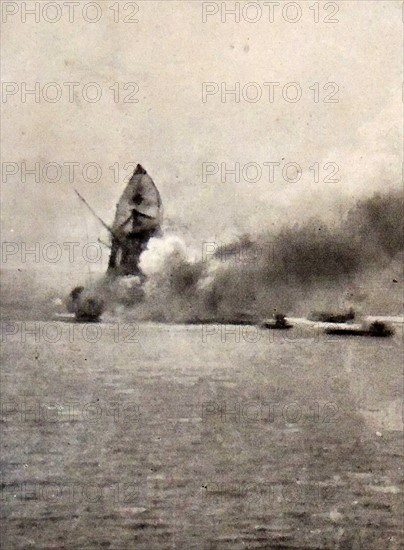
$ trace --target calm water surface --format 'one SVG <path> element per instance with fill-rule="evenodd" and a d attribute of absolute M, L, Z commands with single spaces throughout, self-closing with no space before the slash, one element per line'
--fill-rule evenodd
<path fill-rule="evenodd" d="M 224 549 L 268 548 L 331 549 L 399 549 L 402 543 L 402 402 L 403 388 L 401 327 L 392 339 L 327 337 L 310 325 L 288 331 L 259 331 L 251 327 L 210 326 L 124 325 L 105 323 L 98 326 L 32 323 L 3 326 L 2 367 L 3 409 L 2 479 L 3 483 L 3 548 Z"/>

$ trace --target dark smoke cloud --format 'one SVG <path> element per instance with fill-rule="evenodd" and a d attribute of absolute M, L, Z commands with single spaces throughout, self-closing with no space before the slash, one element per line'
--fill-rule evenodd
<path fill-rule="evenodd" d="M 319 219 L 282 227 L 277 232 L 265 231 L 255 236 L 245 236 L 225 246 L 214 243 L 204 243 L 211 252 L 206 258 L 200 251 L 192 251 L 179 236 L 167 235 L 160 239 L 152 239 L 141 258 L 141 266 L 147 278 L 143 286 L 138 277 L 127 277 L 112 281 L 102 276 L 85 291 L 102 296 L 108 305 L 106 314 L 165 322 L 235 321 L 270 317 L 275 311 L 304 316 L 316 309 L 343 309 L 351 306 L 365 314 L 402 314 L 403 250 L 403 193 L 379 194 L 358 201 L 338 224 L 325 223 Z M 33 316 L 49 318 L 53 312 L 63 310 L 57 289 L 43 291 L 38 281 L 14 273 L 2 289 L 8 301 L 5 306 L 21 314 L 26 310 Z"/>
<path fill-rule="evenodd" d="M 400 266 L 403 247 L 403 194 L 391 193 L 385 195 L 377 194 L 370 198 L 358 201 L 338 226 L 329 226 L 318 219 L 288 227 L 283 227 L 276 233 L 265 232 L 255 237 L 246 236 L 224 247 L 218 247 L 209 261 L 190 261 L 177 252 L 165 255 L 160 271 L 151 274 L 146 311 L 152 311 L 156 318 L 173 321 L 224 320 L 238 320 L 268 316 L 277 311 L 288 313 L 302 313 L 302 303 L 308 313 L 311 307 L 327 306 L 336 309 L 353 304 L 357 306 L 367 300 L 378 285 L 387 285 L 393 292 L 400 287 Z M 395 309 L 394 300 L 387 307 Z"/>

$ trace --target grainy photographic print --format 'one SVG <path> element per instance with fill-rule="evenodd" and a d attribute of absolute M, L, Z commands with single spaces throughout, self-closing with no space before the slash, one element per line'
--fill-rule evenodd
<path fill-rule="evenodd" d="M 403 549 L 403 123 L 403 2 L 394 0 L 278 1 L 124 0 L 1 0 L 1 328 L 1 468 L 2 548 L 54 550 L 376 550 Z"/>

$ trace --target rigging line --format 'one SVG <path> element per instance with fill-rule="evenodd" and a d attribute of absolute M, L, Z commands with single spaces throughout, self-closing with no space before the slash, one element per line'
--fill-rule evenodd
<path fill-rule="evenodd" d="M 102 219 L 87 202 L 80 194 L 75 188 L 75 192 L 81 201 L 90 211 L 97 219 L 108 231 L 113 237 L 116 237 L 112 230 Z"/>
<path fill-rule="evenodd" d="M 86 259 L 88 274 L 88 278 L 91 283 L 93 282 L 93 273 L 90 266 L 88 261 Z M 84 220 L 86 229 L 87 243 L 89 243 L 89 234 L 87 217 L 85 216 L 84 215 Z M 93 210 L 91 208 L 86 202 L 83 197 L 79 194 L 77 190 L 75 190 L 76 193 L 79 197 L 82 202 L 91 210 Z M 97 215 L 94 213 L 93 211 L 94 215 Z"/>

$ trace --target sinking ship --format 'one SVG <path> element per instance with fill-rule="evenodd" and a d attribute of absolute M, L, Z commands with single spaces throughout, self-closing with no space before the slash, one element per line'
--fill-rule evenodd
<path fill-rule="evenodd" d="M 144 277 L 139 267 L 140 254 L 145 250 L 150 239 L 161 234 L 162 215 L 163 215 L 161 198 L 158 190 L 152 179 L 144 168 L 138 164 L 116 207 L 115 219 L 112 226 L 109 230 L 112 240 L 108 269 L 107 273 L 112 276 L 133 275 Z"/>
<path fill-rule="evenodd" d="M 141 283 L 146 279 L 139 266 L 141 253 L 145 250 L 150 239 L 160 235 L 163 215 L 162 201 L 158 190 L 152 179 L 144 168 L 138 164 L 121 196 L 116 208 L 115 217 L 112 226 L 108 226 L 94 211 L 84 198 L 76 191 L 79 198 L 99 221 L 108 231 L 111 238 L 110 253 L 107 274 L 108 279 L 131 275 L 139 277 Z M 97 322 L 104 311 L 104 303 L 102 299 L 81 286 L 73 289 L 69 295 L 67 302 L 67 310 L 74 315 L 76 320 L 83 322 Z"/>

